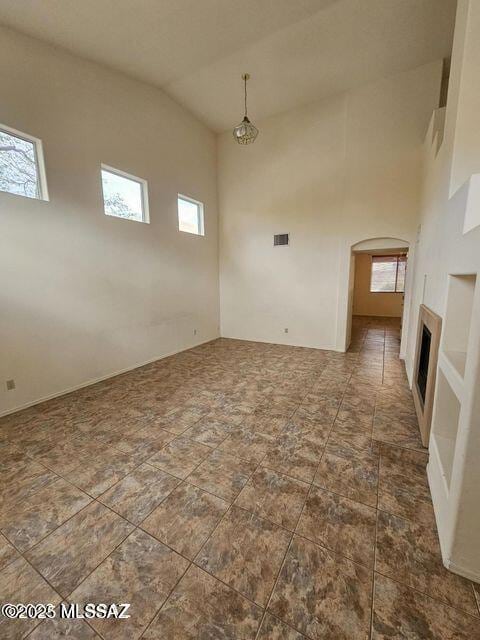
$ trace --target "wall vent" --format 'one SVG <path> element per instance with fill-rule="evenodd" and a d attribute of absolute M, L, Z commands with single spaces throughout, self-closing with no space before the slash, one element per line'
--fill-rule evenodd
<path fill-rule="evenodd" d="M 285 234 L 278 234 L 274 235 L 274 246 L 289 245 L 289 234 L 287 233 Z"/>

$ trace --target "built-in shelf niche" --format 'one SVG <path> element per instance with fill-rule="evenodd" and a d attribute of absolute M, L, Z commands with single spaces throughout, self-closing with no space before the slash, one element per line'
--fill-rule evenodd
<path fill-rule="evenodd" d="M 449 275 L 449 283 L 446 314 L 444 324 L 444 331 L 442 345 L 442 353 L 444 357 L 462 380 L 464 379 L 468 341 L 469 337 L 476 280 L 476 274 L 467 274 L 465 275 Z"/>
<path fill-rule="evenodd" d="M 432 437 L 439 461 L 447 496 L 450 487 L 461 408 L 464 397 L 464 379 L 476 281 L 476 274 L 449 275 L 449 280 L 446 311 L 443 326 L 443 333 L 438 365 L 438 369 L 435 407 L 432 423 Z"/>
<path fill-rule="evenodd" d="M 436 401 L 433 420 L 433 436 L 446 486 L 448 491 L 450 486 L 455 448 L 460 414 L 461 404 L 440 366 L 438 373 L 436 395 Z"/>

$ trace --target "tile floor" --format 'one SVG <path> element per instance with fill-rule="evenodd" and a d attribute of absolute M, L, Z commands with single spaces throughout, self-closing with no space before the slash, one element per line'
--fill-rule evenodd
<path fill-rule="evenodd" d="M 412 400 L 400 359 L 398 322 L 384 319 L 355 318 L 352 344 L 348 354 L 221 339 L 0 420 L 0 602 L 131 603 L 129 620 L 0 620 L 0 638 L 71 639 L 230 640 L 338 640 L 347 639 L 472 640 L 480 638 L 479 590 L 466 580 L 443 569 L 425 470 L 427 455 L 420 442 Z"/>

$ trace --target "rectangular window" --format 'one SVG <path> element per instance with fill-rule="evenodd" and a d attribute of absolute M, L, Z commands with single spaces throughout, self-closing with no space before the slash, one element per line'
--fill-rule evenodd
<path fill-rule="evenodd" d="M 178 195 L 178 222 L 180 231 L 198 235 L 204 235 L 204 207 L 203 203 L 182 195 Z"/>
<path fill-rule="evenodd" d="M 370 292 L 390 292 L 392 293 L 399 292 L 403 293 L 405 285 L 406 263 L 407 257 L 404 255 L 392 255 L 390 256 L 372 256 L 371 280 L 370 287 Z"/>
<path fill-rule="evenodd" d="M 142 222 L 149 222 L 147 181 L 108 166 L 102 164 L 101 171 L 104 206 L 104 211 L 106 215 Z"/>
<path fill-rule="evenodd" d="M 41 141 L 38 139 L 5 126 L 0 126 L 0 190 L 6 192 L 30 198 L 48 200 L 42 145 Z"/>

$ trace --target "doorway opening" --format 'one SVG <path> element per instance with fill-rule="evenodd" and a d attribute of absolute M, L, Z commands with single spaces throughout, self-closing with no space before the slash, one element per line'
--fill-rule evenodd
<path fill-rule="evenodd" d="M 394 238 L 376 238 L 357 243 L 351 247 L 349 276 L 346 347 L 355 350 L 369 331 L 379 330 L 383 327 L 391 328 L 391 335 L 398 337 L 398 348 L 403 337 L 406 312 L 407 278 L 408 254 L 409 242 Z"/>

